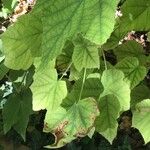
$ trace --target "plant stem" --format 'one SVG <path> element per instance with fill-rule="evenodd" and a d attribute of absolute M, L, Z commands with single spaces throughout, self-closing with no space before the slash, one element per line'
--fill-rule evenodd
<path fill-rule="evenodd" d="M 82 82 L 81 89 L 79 94 L 79 98 L 77 102 L 80 100 L 81 100 L 81 98 L 83 90 L 86 77 L 86 68 L 84 68 L 84 73 Z"/>
<path fill-rule="evenodd" d="M 62 75 L 59 80 L 63 80 L 62 79 L 67 72 L 70 68 L 72 64 L 72 62 L 71 62 L 65 71 Z"/>

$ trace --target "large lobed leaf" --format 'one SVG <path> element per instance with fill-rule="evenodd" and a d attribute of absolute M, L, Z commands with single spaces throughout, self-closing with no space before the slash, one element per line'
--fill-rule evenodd
<path fill-rule="evenodd" d="M 12 26 L 10 26 L 8 30 L 4 33 L 2 38 L 3 44 L 3 52 L 6 57 L 5 58 L 5 65 L 9 68 L 17 70 L 22 69 L 28 69 L 31 65 L 33 62 L 33 57 L 36 56 L 41 56 L 41 52 L 42 32 L 42 24 L 40 19 L 36 16 L 32 16 L 26 15 L 27 16 L 23 16 Z"/>
<path fill-rule="evenodd" d="M 4 48 L 4 52 L 6 56 L 6 61 L 5 63 L 7 67 L 15 69 L 27 69 L 31 65 L 32 61 L 32 56 L 35 54 L 33 53 L 40 54 L 42 49 L 42 55 L 45 66 L 48 62 L 48 61 L 58 56 L 61 52 L 66 39 L 78 33 L 82 32 L 85 38 L 95 43 L 100 45 L 104 43 L 110 35 L 113 29 L 115 22 L 115 11 L 117 4 L 118 0 L 111 0 L 111 4 L 109 0 L 92 0 L 94 1 L 88 0 L 52 0 L 48 1 L 44 0 L 42 1 L 37 1 L 37 4 L 31 13 L 26 16 L 21 17 L 15 25 L 11 27 L 3 34 Z M 40 17 L 42 21 L 42 25 L 40 19 Z M 26 35 L 21 35 L 24 33 Z M 40 38 L 42 34 L 42 39 Z"/>

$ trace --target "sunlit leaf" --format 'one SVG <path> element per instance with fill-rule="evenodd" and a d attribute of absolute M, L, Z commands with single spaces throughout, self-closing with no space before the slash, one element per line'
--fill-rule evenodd
<path fill-rule="evenodd" d="M 101 93 L 101 97 L 105 96 L 109 94 L 111 94 L 117 97 L 119 101 L 121 110 L 128 110 L 130 106 L 130 90 L 129 86 L 124 80 L 124 76 L 123 72 L 115 69 L 108 69 L 110 70 L 105 70 L 102 75 L 101 79 L 102 85 L 103 83 L 104 90 L 102 94 Z"/>
<path fill-rule="evenodd" d="M 48 66 L 47 64 L 48 67 L 41 69 L 37 68 L 35 72 L 34 79 L 34 81 L 32 85 L 31 84 L 31 89 L 33 93 L 33 110 L 37 111 L 38 110 L 45 109 L 47 108 L 51 110 L 51 111 L 57 109 L 62 101 L 63 97 L 64 99 L 67 93 L 67 89 L 65 81 L 58 81 L 57 77 L 57 73 L 54 67 L 54 62 L 50 62 Z"/>
<path fill-rule="evenodd" d="M 75 49 L 74 47 L 73 57 L 72 55 L 73 62 L 77 70 L 80 71 L 84 68 L 99 68 L 100 65 L 98 51 L 98 47 L 96 45 L 85 39 L 80 35 L 78 35 L 76 39 L 74 41 Z"/>
<path fill-rule="evenodd" d="M 150 141 L 149 131 L 150 127 L 150 99 L 146 99 L 148 100 L 145 100 L 137 104 L 136 109 L 137 110 L 133 110 L 133 127 L 135 127 L 140 130 L 141 133 L 146 143 Z"/>

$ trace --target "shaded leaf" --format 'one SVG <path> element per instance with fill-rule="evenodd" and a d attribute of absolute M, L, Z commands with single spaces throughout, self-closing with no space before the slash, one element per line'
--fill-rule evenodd
<path fill-rule="evenodd" d="M 124 72 L 125 76 L 125 80 L 129 80 L 131 89 L 132 89 L 137 85 L 143 80 L 147 73 L 146 68 L 143 66 L 139 65 L 139 62 L 137 58 L 135 57 L 127 57 L 125 58 L 119 62 L 117 63 L 116 68 L 122 70 Z"/>
<path fill-rule="evenodd" d="M 107 95 L 103 97 L 99 100 L 99 106 L 100 114 L 96 120 L 96 130 L 101 134 L 108 140 L 111 142 L 112 142 L 112 141 L 116 135 L 117 129 L 118 124 L 117 119 L 119 116 L 120 109 L 120 105 L 118 99 L 113 95 Z"/>
<path fill-rule="evenodd" d="M 21 17 L 20 17 L 16 23 L 12 26 L 9 27 L 7 31 L 3 34 L 2 38 L 3 44 L 3 52 L 5 56 L 5 65 L 9 68 L 17 70 L 21 69 L 25 69 L 25 70 L 29 68 L 33 62 L 33 56 L 40 56 L 41 54 L 42 26 L 41 22 L 39 18 L 40 17 L 26 15 Z M 32 25 L 31 23 L 32 21 Z"/>
<path fill-rule="evenodd" d="M 11 128 L 12 126 L 25 140 L 25 136 L 27 125 L 29 120 L 29 116 L 32 112 L 32 94 L 30 90 L 29 89 L 21 91 L 18 95 L 18 93 L 15 93 L 10 96 L 9 97 L 3 109 L 3 113 L 4 127 L 4 132 L 7 133 Z"/>

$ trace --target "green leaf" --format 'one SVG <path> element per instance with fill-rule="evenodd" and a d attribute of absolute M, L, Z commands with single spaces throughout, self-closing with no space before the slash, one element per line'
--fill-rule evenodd
<path fill-rule="evenodd" d="M 150 99 L 146 99 L 148 100 L 145 100 L 137 104 L 136 109 L 137 110 L 133 111 L 133 118 L 132 123 L 134 128 L 135 127 L 140 130 L 141 133 L 145 141 L 145 143 L 146 143 L 150 141 L 149 131 L 150 127 L 150 122 L 149 124 L 150 120 Z"/>
<path fill-rule="evenodd" d="M 113 95 L 107 95 L 103 97 L 102 97 L 99 102 L 99 106 L 100 114 L 96 120 L 96 130 L 101 134 L 108 140 L 111 142 L 112 142 L 112 141 L 116 135 L 118 123 L 117 124 L 117 119 L 119 116 L 120 109 L 120 105 L 118 99 Z"/>
<path fill-rule="evenodd" d="M 38 14 L 42 12 L 43 14 L 42 19 L 44 27 L 43 30 L 44 31 L 43 36 L 44 37 L 43 42 L 43 48 L 45 51 L 43 55 L 45 56 L 43 60 L 43 62 L 46 58 L 46 60 L 54 58 L 60 53 L 66 39 L 69 37 L 73 36 L 78 33 L 82 32 L 85 38 L 100 45 L 104 43 L 110 35 L 113 30 L 113 27 L 115 23 L 115 11 L 118 1 L 119 0 L 112 0 L 111 3 L 107 0 L 103 1 L 104 0 L 92 0 L 94 1 L 88 0 L 78 0 L 80 1 L 75 0 L 71 0 L 67 2 L 65 1 L 67 0 L 56 0 L 48 1 L 44 0 L 46 1 L 39 1 L 35 7 L 35 8 L 32 13 Z M 47 42 L 50 41 L 52 42 Z"/>
<path fill-rule="evenodd" d="M 6 133 L 11 129 L 12 126 L 25 140 L 25 136 L 27 125 L 29 120 L 29 116 L 32 112 L 32 94 L 30 90 L 28 89 L 26 90 L 24 90 L 19 93 L 15 93 L 10 96 L 9 97 L 5 105 L 4 104 L 3 112 L 4 130 L 5 134 Z"/>
<path fill-rule="evenodd" d="M 11 9 L 12 1 L 14 0 L 2 0 L 3 4 L 5 8 Z"/>
<path fill-rule="evenodd" d="M 96 99 L 98 99 L 98 98 L 100 94 L 103 90 L 103 89 L 100 79 L 97 77 L 90 77 L 86 79 L 84 84 L 83 91 L 81 97 L 82 99 L 90 97 L 92 97 Z M 79 79 L 74 85 L 73 89 L 72 90 L 63 101 L 63 103 L 61 104 L 64 108 L 68 109 L 70 107 L 79 99 L 79 95 L 81 88 L 82 83 L 82 79 Z"/>
<path fill-rule="evenodd" d="M 33 95 L 33 110 L 37 111 L 42 109 L 46 109 L 47 108 L 52 111 L 58 108 L 61 103 L 63 98 L 67 95 L 67 89 L 65 81 L 58 81 L 57 78 L 57 73 L 54 67 L 54 63 L 53 61 L 49 63 L 46 68 L 43 69 L 37 68 L 36 69 L 34 77 L 34 81 L 32 85 L 31 84 L 31 88 Z"/>
<path fill-rule="evenodd" d="M 65 71 L 72 62 L 72 56 L 74 48 L 74 46 L 72 42 L 70 41 L 66 41 L 65 45 L 62 51 L 61 55 L 58 56 L 56 60 L 56 65 L 58 69 L 58 70 L 63 71 Z"/>
<path fill-rule="evenodd" d="M 139 1 L 132 0 L 128 1 L 128 0 L 122 5 L 121 10 L 121 11 L 123 15 L 120 20 L 121 20 L 121 25 L 120 23 L 122 30 L 126 31 L 130 31 L 134 30 L 139 31 L 146 31 L 150 30 L 150 19 L 149 21 L 150 15 L 149 13 L 150 9 L 150 1 L 146 0 L 141 0 L 143 1 L 137 0 Z"/>
<path fill-rule="evenodd" d="M 140 44 L 135 41 L 127 41 L 126 43 L 119 45 L 116 49 L 115 47 L 114 51 L 117 56 L 118 61 L 121 61 L 123 58 L 128 57 L 134 57 L 138 58 L 138 59 L 141 65 L 142 63 L 142 65 L 146 64 L 148 58 L 146 55 L 145 57 L 144 50 L 141 44 Z"/>
<path fill-rule="evenodd" d="M 3 63 L 0 63 L 0 80 L 6 75 L 9 70 Z"/>
<path fill-rule="evenodd" d="M 146 85 L 142 84 L 140 84 L 140 85 L 134 88 L 131 92 L 131 109 L 133 107 L 134 108 L 136 104 L 142 101 L 142 100 L 149 99 L 150 97 L 150 90 Z"/>
<path fill-rule="evenodd" d="M 120 42 L 122 38 L 123 39 L 127 33 L 126 31 L 122 31 L 121 26 L 120 28 L 118 21 L 117 23 L 117 19 L 116 21 L 115 28 L 114 29 L 106 43 L 102 46 L 104 50 L 108 50 L 113 49 L 119 45 L 119 40 Z"/>
<path fill-rule="evenodd" d="M 5 56 L 5 65 L 9 68 L 17 70 L 22 69 L 24 69 L 25 70 L 29 68 L 33 62 L 33 57 L 35 56 L 39 56 L 41 55 L 41 51 L 42 33 L 42 27 L 41 20 L 36 16 L 32 16 L 26 15 L 21 17 L 20 17 L 16 23 L 12 26 L 8 28 L 8 30 L 4 33 L 2 37 L 3 45 L 3 52 Z M 32 25 L 31 23 L 32 21 Z"/>
<path fill-rule="evenodd" d="M 53 131 L 56 135 L 57 137 L 57 132 L 61 133 L 63 136 L 59 139 L 57 139 L 55 147 L 59 147 L 64 145 L 64 144 L 68 143 L 72 140 L 78 137 L 83 137 L 87 135 L 89 131 L 93 126 L 96 116 L 100 115 L 99 114 L 99 111 L 95 100 L 92 98 L 85 98 L 87 99 L 83 99 L 71 106 L 69 110 L 65 113 L 63 109 L 60 108 L 57 112 L 56 114 L 55 111 L 50 113 L 50 114 L 47 112 L 45 120 L 46 127 L 45 125 L 45 131 L 48 132 Z M 51 147 L 53 146 L 48 146 Z"/>
<path fill-rule="evenodd" d="M 110 70 L 105 70 L 102 75 L 101 80 L 102 84 L 104 88 L 104 90 L 101 95 L 101 97 L 103 97 L 109 94 L 111 94 L 117 97 L 120 103 L 120 109 L 124 111 L 129 109 L 130 105 L 130 90 L 129 86 L 124 80 L 124 76 L 123 72 L 115 69 L 108 69 Z"/>
<path fill-rule="evenodd" d="M 118 63 L 117 62 L 116 68 L 122 70 L 124 72 L 125 76 L 125 80 L 129 80 L 131 89 L 132 89 L 140 83 L 140 81 L 142 81 L 146 75 L 147 73 L 146 68 L 144 66 L 140 66 L 139 63 L 138 59 L 135 57 L 127 57 L 125 58 L 121 61 Z"/>
<path fill-rule="evenodd" d="M 99 68 L 100 64 L 99 60 L 98 49 L 97 45 L 96 45 L 85 39 L 79 34 L 78 34 L 77 38 L 73 42 L 75 46 L 72 58 L 75 68 L 79 71 L 80 71 L 84 68 Z"/>

